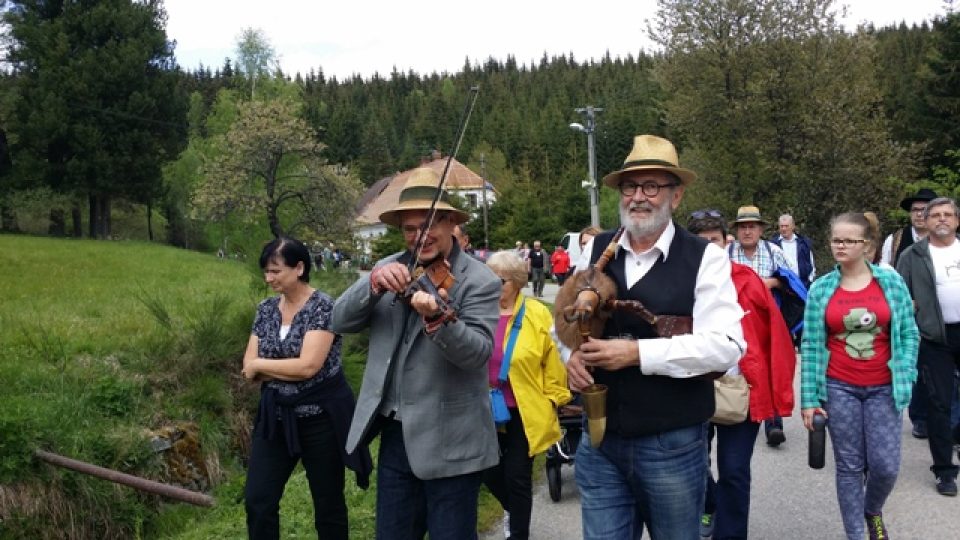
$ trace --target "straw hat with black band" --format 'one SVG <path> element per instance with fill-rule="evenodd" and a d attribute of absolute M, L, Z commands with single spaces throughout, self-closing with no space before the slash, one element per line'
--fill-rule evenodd
<path fill-rule="evenodd" d="M 758 223 L 764 226 L 768 225 L 768 222 L 762 218 L 759 208 L 755 206 L 743 206 L 738 209 L 736 219 L 731 224 L 731 228 L 736 228 L 738 224 L 745 223 Z"/>
<path fill-rule="evenodd" d="M 380 214 L 379 218 L 381 222 L 398 227 L 400 226 L 400 213 L 409 210 L 429 210 L 436 195 L 440 181 L 440 176 L 433 169 L 420 167 L 414 170 L 406 181 L 404 187 L 399 196 L 397 205 L 393 208 Z M 454 224 L 464 224 L 469 218 L 468 214 L 452 206 L 449 202 L 449 196 L 445 190 L 441 190 L 441 194 L 436 206 L 437 212 L 446 212 Z"/>
<path fill-rule="evenodd" d="M 609 187 L 618 188 L 620 177 L 623 173 L 640 170 L 662 170 L 671 173 L 677 177 L 684 186 L 688 185 L 696 179 L 697 175 L 693 171 L 680 167 L 677 152 L 673 144 L 669 140 L 653 135 L 639 135 L 634 138 L 633 147 L 620 169 L 603 177 L 602 182 Z"/>

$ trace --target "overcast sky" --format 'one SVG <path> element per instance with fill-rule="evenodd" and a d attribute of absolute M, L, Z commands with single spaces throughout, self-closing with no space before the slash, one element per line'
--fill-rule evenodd
<path fill-rule="evenodd" d="M 321 67 L 327 76 L 348 77 L 357 72 L 367 78 L 376 71 L 387 75 L 395 66 L 402 71 L 410 69 L 423 73 L 460 70 L 466 58 L 479 62 L 491 57 L 503 59 L 511 53 L 521 64 L 539 60 L 545 51 L 549 56 L 572 52 L 577 60 L 601 57 L 608 49 L 615 57 L 653 48 L 646 36 L 645 20 L 654 18 L 656 0 L 550 0 L 486 0 L 480 3 L 451 0 L 335 0 L 166 0 L 168 37 L 176 41 L 176 56 L 183 69 L 192 69 L 201 64 L 219 68 L 227 56 L 233 58 L 237 34 L 245 27 L 262 28 L 277 52 L 284 72 L 291 74 Z M 850 12 L 843 22 L 849 29 L 866 20 L 880 26 L 905 20 L 909 23 L 927 20 L 946 12 L 943 0 L 846 0 Z"/>

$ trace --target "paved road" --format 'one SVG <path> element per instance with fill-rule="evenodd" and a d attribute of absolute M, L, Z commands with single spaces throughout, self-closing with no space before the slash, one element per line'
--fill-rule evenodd
<path fill-rule="evenodd" d="M 555 283 L 549 281 L 544 284 L 543 296 L 539 300 L 552 304 L 555 300 L 556 295 L 559 288 Z M 522 291 L 523 294 L 527 296 L 533 297 L 533 292 L 529 283 Z"/>
<path fill-rule="evenodd" d="M 789 418 L 784 421 L 788 441 L 776 449 L 767 447 L 761 434 L 758 438 L 752 463 L 753 478 L 750 538 L 760 540 L 845 539 L 836 501 L 832 453 L 828 450 L 827 466 L 819 471 L 808 468 L 806 462 L 806 432 L 797 418 Z M 926 441 L 914 439 L 909 433 L 909 421 L 905 419 L 903 429 L 902 463 L 898 482 L 884 509 L 885 518 L 891 537 L 898 540 L 960 539 L 960 498 L 943 497 L 936 493 L 934 477 L 928 470 L 931 461 Z M 581 538 L 579 498 L 573 476 L 573 466 L 562 466 L 562 500 L 557 504 L 550 500 L 545 483 L 535 487 L 531 538 L 545 540 L 572 540 Z M 481 537 L 485 540 L 502 539 L 502 532 L 499 528 Z"/>

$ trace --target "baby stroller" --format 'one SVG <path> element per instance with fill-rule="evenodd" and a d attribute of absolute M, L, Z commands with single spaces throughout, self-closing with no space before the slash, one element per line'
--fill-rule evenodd
<path fill-rule="evenodd" d="M 581 405 L 572 403 L 561 407 L 558 412 L 558 416 L 562 437 L 548 449 L 546 453 L 545 466 L 550 498 L 557 503 L 561 497 L 561 465 L 566 464 L 572 464 L 582 434 L 583 410 Z"/>

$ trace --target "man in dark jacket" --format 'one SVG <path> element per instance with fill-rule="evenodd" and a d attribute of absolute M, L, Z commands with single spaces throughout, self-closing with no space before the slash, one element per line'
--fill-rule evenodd
<path fill-rule="evenodd" d="M 813 257 L 812 242 L 810 238 L 795 233 L 795 219 L 789 214 L 784 214 L 779 217 L 778 226 L 779 233 L 770 240 L 782 249 L 791 267 L 797 269 L 797 274 L 803 282 L 804 286 L 808 288 L 816 276 L 815 262 Z"/>
<path fill-rule="evenodd" d="M 926 205 L 923 214 L 928 236 L 902 252 L 896 267 L 910 290 L 915 304 L 917 325 L 921 335 L 918 364 L 919 374 L 927 390 L 928 404 L 927 430 L 933 463 L 931 470 L 937 478 L 937 492 L 947 496 L 957 496 L 956 478 L 959 468 L 953 464 L 952 456 L 953 444 L 950 422 L 951 405 L 956 392 L 955 371 L 960 365 L 960 243 L 956 235 L 958 227 L 958 210 L 955 200 L 948 198 L 935 198 Z"/>

